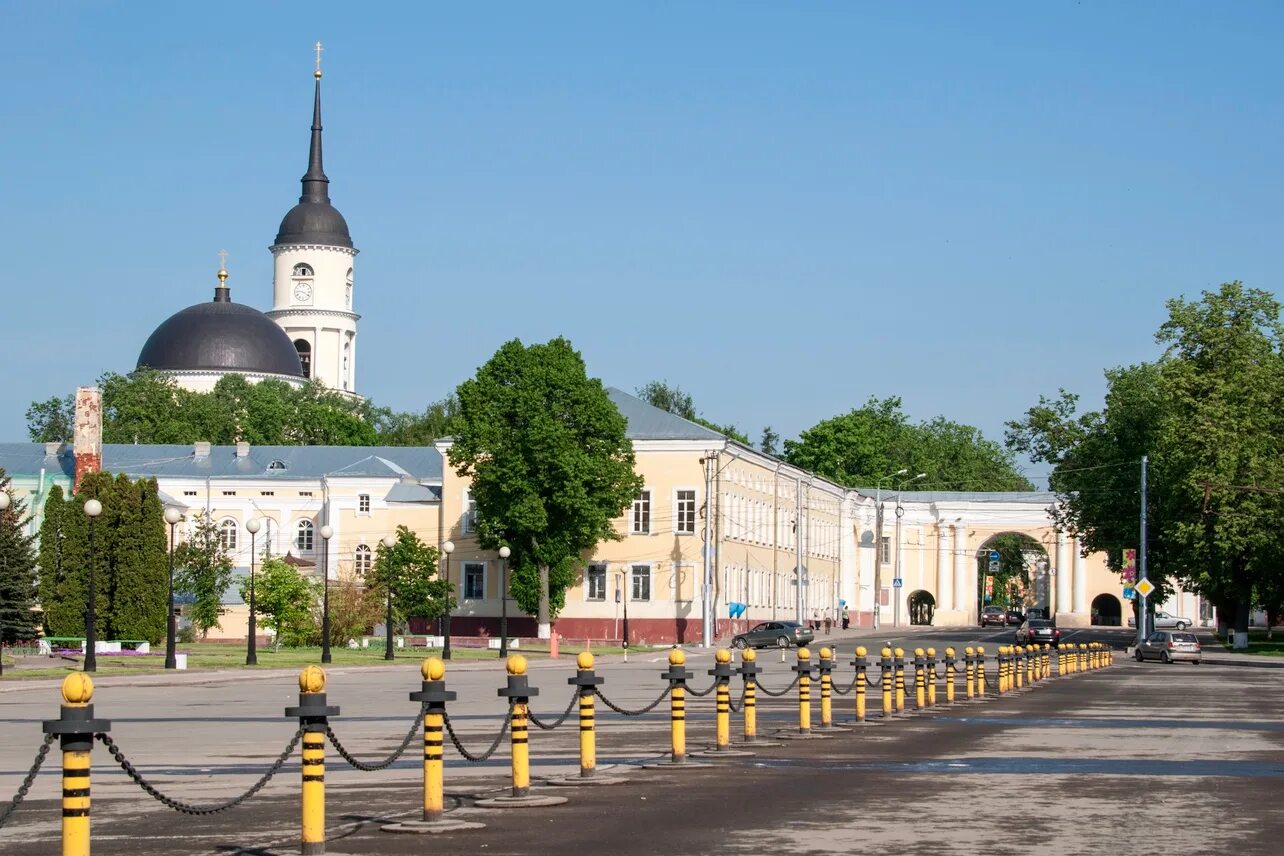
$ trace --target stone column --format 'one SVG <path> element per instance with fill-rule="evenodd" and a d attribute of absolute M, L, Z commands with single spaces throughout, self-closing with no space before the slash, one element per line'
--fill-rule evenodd
<path fill-rule="evenodd" d="M 956 608 L 964 613 L 965 617 L 971 615 L 975 602 L 975 588 L 969 588 L 969 557 L 967 547 L 967 529 L 966 524 L 960 523 L 953 523 L 954 535 L 952 547 L 954 556 L 954 588 Z"/>
<path fill-rule="evenodd" d="M 1082 546 L 1076 536 L 1074 544 L 1073 564 L 1074 570 L 1073 587 L 1073 609 L 1075 613 L 1085 614 L 1089 611 L 1086 600 L 1087 590 L 1087 575 L 1085 565 L 1085 560 L 1081 552 Z"/>
<path fill-rule="evenodd" d="M 947 527 L 943 524 L 938 524 L 937 607 L 942 610 L 951 610 L 955 609 L 953 591 L 954 587 L 953 572 L 950 562 L 949 544 Z"/>
<path fill-rule="evenodd" d="M 1056 533 L 1056 598 L 1055 609 L 1057 613 L 1071 612 L 1071 587 L 1073 574 L 1066 534 L 1059 529 Z"/>

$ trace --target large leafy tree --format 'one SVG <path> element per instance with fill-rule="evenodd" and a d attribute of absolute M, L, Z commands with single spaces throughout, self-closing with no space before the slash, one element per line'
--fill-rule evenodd
<path fill-rule="evenodd" d="M 460 476 L 470 478 L 479 513 L 479 535 L 482 546 L 492 550 L 506 543 L 512 551 L 512 592 L 522 609 L 538 616 L 540 636 L 547 637 L 583 556 L 604 540 L 619 539 L 613 524 L 643 485 L 634 468 L 634 451 L 626 433 L 626 423 L 597 378 L 588 378 L 582 357 L 565 338 L 556 338 L 544 344 L 524 345 L 518 340 L 509 341 L 456 392 L 461 409 L 449 460 Z"/>
<path fill-rule="evenodd" d="M 393 446 L 428 446 L 438 439 L 451 435 L 458 410 L 458 401 L 452 396 L 431 404 L 421 413 L 395 412 L 387 408 L 373 408 L 372 416 L 379 444 Z"/>
<path fill-rule="evenodd" d="M 11 501 L 8 507 L 0 512 L 0 642 L 11 643 L 18 640 L 30 639 L 35 635 L 36 625 L 32 610 L 36 592 L 36 559 L 34 543 L 35 538 L 23 531 L 27 507 L 24 501 L 12 495 L 10 476 L 0 468 L 0 491 L 10 495 Z"/>
<path fill-rule="evenodd" d="M 255 590 L 256 613 L 261 616 L 263 625 L 275 631 L 275 646 L 309 644 L 319 639 L 319 628 L 314 616 L 314 607 L 317 601 L 320 585 L 303 577 L 280 557 L 266 556 L 256 573 Z M 240 592 L 243 599 L 249 603 L 248 581 L 241 586 Z"/>
<path fill-rule="evenodd" d="M 72 396 L 50 398 L 42 402 L 33 402 L 25 412 L 30 441 L 38 443 L 70 441 L 73 433 L 74 419 L 74 402 Z"/>
<path fill-rule="evenodd" d="M 384 603 L 391 586 L 395 624 L 403 624 L 411 617 L 435 618 L 443 615 L 454 603 L 454 587 L 438 576 L 438 550 L 424 543 L 412 530 L 403 525 L 397 528 L 395 545 L 390 548 L 380 543 L 377 548 L 374 568 L 367 582 Z"/>
<path fill-rule="evenodd" d="M 801 433 L 799 440 L 785 440 L 784 457 L 789 463 L 815 472 L 838 483 L 855 487 L 875 485 L 880 478 L 902 469 L 929 474 L 920 484 L 942 490 L 1003 491 L 1031 490 L 1033 486 L 1016 468 L 1014 456 L 1000 445 L 985 438 L 978 429 L 939 417 L 914 425 L 903 412 L 898 396 L 879 400 L 871 397 L 863 407 L 825 420 Z"/>
<path fill-rule="evenodd" d="M 1062 498 L 1062 521 L 1080 534 L 1089 550 L 1106 550 L 1117 569 L 1122 548 L 1137 545 L 1140 508 L 1138 465 L 1143 454 L 1150 458 L 1147 510 L 1151 578 L 1162 585 L 1150 602 L 1159 602 L 1168 593 L 1170 577 L 1200 592 L 1217 604 L 1221 618 L 1234 618 L 1237 646 L 1246 645 L 1249 608 L 1254 600 L 1268 600 L 1283 557 L 1275 530 L 1284 508 L 1284 376 L 1279 303 L 1271 294 L 1233 282 L 1203 293 L 1199 301 L 1169 300 L 1169 316 L 1155 337 L 1167 349 L 1156 363 L 1107 371 L 1109 387 L 1104 410 L 1077 415 L 1077 398 L 1064 392 L 1055 400 L 1044 399 L 1008 429 L 1010 447 L 1055 465 L 1050 483 Z"/>
<path fill-rule="evenodd" d="M 218 627 L 223 595 L 232 582 L 233 564 L 221 542 L 216 523 L 205 512 L 198 512 L 190 536 L 175 548 L 175 589 L 191 596 L 193 600 L 190 616 L 193 625 L 203 636 L 211 629 Z"/>

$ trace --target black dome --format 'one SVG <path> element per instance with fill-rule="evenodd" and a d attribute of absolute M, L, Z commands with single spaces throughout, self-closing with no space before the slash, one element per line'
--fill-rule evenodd
<path fill-rule="evenodd" d="M 303 370 L 295 347 L 283 329 L 261 312 L 251 307 L 230 302 L 226 288 L 219 287 L 214 301 L 191 306 L 173 315 L 156 328 L 143 347 L 138 359 L 137 366 L 169 371 L 193 370 L 271 374 L 303 378 Z"/>
<path fill-rule="evenodd" d="M 288 244 L 308 244 L 353 247 L 347 224 L 341 213 L 328 202 L 304 200 L 293 207 L 282 220 L 275 243 L 279 245 Z"/>

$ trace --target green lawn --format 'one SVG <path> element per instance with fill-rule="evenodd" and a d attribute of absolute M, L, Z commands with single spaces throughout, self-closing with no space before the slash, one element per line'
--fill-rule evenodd
<path fill-rule="evenodd" d="M 1249 647 L 1235 652 L 1269 656 L 1284 656 L 1284 631 L 1276 630 L 1273 640 L 1268 640 L 1266 630 L 1249 630 Z M 1224 640 L 1219 640 L 1226 650 L 1231 650 L 1230 642 Z"/>

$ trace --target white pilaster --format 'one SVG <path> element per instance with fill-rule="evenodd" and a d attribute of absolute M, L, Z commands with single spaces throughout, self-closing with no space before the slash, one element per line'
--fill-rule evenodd
<path fill-rule="evenodd" d="M 975 586 L 969 586 L 969 558 L 967 546 L 967 525 L 960 522 L 953 524 L 954 536 L 953 542 L 954 564 L 954 590 L 956 597 L 956 608 L 963 612 L 971 623 L 975 608 Z M 975 562 L 972 569 L 974 574 Z"/>
<path fill-rule="evenodd" d="M 1070 559 L 1066 534 L 1059 529 L 1056 534 L 1056 596 L 1055 609 L 1057 613 L 1070 612 L 1072 604 L 1071 599 L 1073 568 Z"/>
<path fill-rule="evenodd" d="M 938 607 L 942 610 L 951 610 L 955 609 L 953 591 L 954 587 L 953 570 L 950 564 L 949 541 L 949 534 L 945 524 L 941 523 L 938 526 L 937 594 Z"/>
<path fill-rule="evenodd" d="M 1086 599 L 1087 593 L 1087 576 L 1082 548 L 1077 537 L 1074 543 L 1074 552 L 1073 559 L 1074 575 L 1072 588 L 1073 592 L 1073 609 L 1075 613 L 1085 614 L 1088 610 Z"/>

